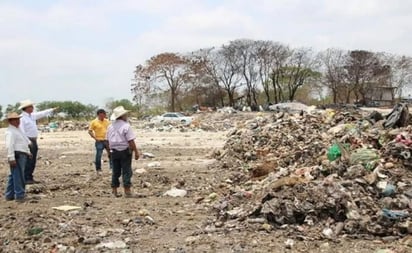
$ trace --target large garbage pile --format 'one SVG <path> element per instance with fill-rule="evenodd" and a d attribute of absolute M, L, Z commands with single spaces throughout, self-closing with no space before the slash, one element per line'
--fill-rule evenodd
<path fill-rule="evenodd" d="M 376 112 L 366 114 L 356 110 L 341 112 L 329 110 L 314 115 L 306 114 L 290 114 L 283 112 L 251 120 L 231 131 L 224 149 L 216 153 L 220 168 L 232 171 L 231 177 L 226 179 L 224 188 L 220 185 L 221 198 L 217 200 L 213 207 L 217 214 L 217 221 L 229 227 L 238 226 L 255 227 L 266 230 L 277 228 L 284 229 L 293 237 L 333 239 L 342 234 L 353 237 L 372 238 L 376 236 L 396 238 L 412 232 L 412 149 L 412 128 L 408 126 L 409 112 L 406 105 L 400 104 L 395 107 L 393 112 L 386 117 Z"/>

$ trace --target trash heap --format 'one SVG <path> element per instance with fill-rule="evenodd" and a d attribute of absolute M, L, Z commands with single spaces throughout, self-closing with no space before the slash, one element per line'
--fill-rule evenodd
<path fill-rule="evenodd" d="M 189 124 L 183 124 L 179 122 L 153 122 L 152 120 L 146 121 L 142 121 L 136 124 L 139 129 L 143 129 L 148 130 L 159 132 L 181 132 L 202 131 L 211 132 L 226 131 L 235 127 L 235 122 L 247 120 L 253 118 L 253 115 L 251 114 L 241 112 L 237 113 L 206 113 L 202 112 L 193 115 L 193 121 Z"/>
<path fill-rule="evenodd" d="M 215 152 L 219 167 L 230 171 L 231 175 L 218 189 L 221 196 L 212 206 L 217 214 L 217 223 L 223 223 L 229 227 L 240 226 L 268 230 L 283 228 L 291 237 L 320 239 L 322 238 L 333 239 L 341 235 L 359 238 L 391 237 L 396 238 L 412 233 L 412 129 L 409 125 L 409 113 L 407 105 L 401 104 L 395 107 L 392 113 L 385 117 L 377 112 L 370 114 L 358 110 L 341 112 L 328 110 L 313 115 L 304 113 L 290 114 L 283 112 L 267 116 L 262 116 L 248 121 L 229 132 L 227 141 L 223 150 Z"/>
<path fill-rule="evenodd" d="M 81 121 L 57 121 L 55 122 L 51 122 L 47 124 L 43 124 L 38 126 L 39 131 L 44 132 L 68 131 L 81 131 L 88 130 L 89 124 L 89 122 Z"/>

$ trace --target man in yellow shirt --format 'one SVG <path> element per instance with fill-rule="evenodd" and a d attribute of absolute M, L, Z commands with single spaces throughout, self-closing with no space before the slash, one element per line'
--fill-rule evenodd
<path fill-rule="evenodd" d="M 88 132 L 91 137 L 95 140 L 96 155 L 95 156 L 95 165 L 97 174 L 101 174 L 102 170 L 101 166 L 101 160 L 103 151 L 105 148 L 107 152 L 110 160 L 110 152 L 108 143 L 106 139 L 106 135 L 109 124 L 110 126 L 110 121 L 106 118 L 106 114 L 105 110 L 101 109 L 100 108 L 97 112 L 97 118 L 92 121 L 91 121 Z M 110 161 L 110 168 L 112 167 Z"/>

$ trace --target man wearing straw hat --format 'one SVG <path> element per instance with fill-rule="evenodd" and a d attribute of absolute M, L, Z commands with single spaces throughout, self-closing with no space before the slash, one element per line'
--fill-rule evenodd
<path fill-rule="evenodd" d="M 37 141 L 38 133 L 37 124 L 37 120 L 50 116 L 58 108 L 53 108 L 44 110 L 39 112 L 34 112 L 34 103 L 29 100 L 20 101 L 20 105 L 19 109 L 23 110 L 22 114 L 20 128 L 24 134 L 28 137 L 31 142 L 30 149 L 32 155 L 32 159 L 28 160 L 26 164 L 24 176 L 25 176 L 26 184 L 33 184 L 38 182 L 34 180 L 33 175 L 36 165 L 38 149 Z"/>
<path fill-rule="evenodd" d="M 10 173 L 8 179 L 5 195 L 7 201 L 15 200 L 18 202 L 23 202 L 25 199 L 25 186 L 24 171 L 26 163 L 28 158 L 31 158 L 30 149 L 29 150 L 30 141 L 19 128 L 21 116 L 14 112 L 7 114 L 8 127 L 5 133 L 6 145 L 7 153 L 7 157 L 10 168 Z"/>
<path fill-rule="evenodd" d="M 114 109 L 111 118 L 115 120 L 109 127 L 107 133 L 107 140 L 108 140 L 111 153 L 111 157 L 113 165 L 112 178 L 111 184 L 112 188 L 112 193 L 118 198 L 120 195 L 117 190 L 120 185 L 119 177 L 122 176 L 123 185 L 126 198 L 127 197 L 132 197 L 131 187 L 132 169 L 132 160 L 133 152 L 135 160 L 139 160 L 139 155 L 134 139 L 135 141 L 136 136 L 127 120 L 127 116 L 128 110 L 125 110 L 123 106 L 119 106 Z"/>

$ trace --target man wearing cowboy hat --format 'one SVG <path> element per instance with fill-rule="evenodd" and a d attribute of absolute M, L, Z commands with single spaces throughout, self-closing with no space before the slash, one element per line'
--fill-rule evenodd
<path fill-rule="evenodd" d="M 115 120 L 109 127 L 107 133 L 107 139 L 109 144 L 113 166 L 111 187 L 112 185 L 112 192 L 116 197 L 120 196 L 117 191 L 117 190 L 120 185 L 119 177 L 122 176 L 125 195 L 127 197 L 132 197 L 131 188 L 132 166 L 132 160 L 133 152 L 135 160 L 139 160 L 139 155 L 134 139 L 135 141 L 136 136 L 127 120 L 127 114 L 129 111 L 124 109 L 122 105 L 114 109 L 111 118 Z"/>
<path fill-rule="evenodd" d="M 44 110 L 39 112 L 34 112 L 34 103 L 29 100 L 20 101 L 20 105 L 19 109 L 23 110 L 22 114 L 20 128 L 24 134 L 28 137 L 31 142 L 30 149 L 32 156 L 33 156 L 26 164 L 24 176 L 25 176 L 26 184 L 33 184 L 38 182 L 34 180 L 33 175 L 36 165 L 38 149 L 37 141 L 38 133 L 37 124 L 37 120 L 50 116 L 58 108 L 53 108 Z"/>
<path fill-rule="evenodd" d="M 19 128 L 20 120 L 21 116 L 14 112 L 7 114 L 7 120 L 9 125 L 5 133 L 6 145 L 7 153 L 7 157 L 10 168 L 10 173 L 8 179 L 5 195 L 6 201 L 15 200 L 18 202 L 24 201 L 25 197 L 25 185 L 24 172 L 25 166 L 27 159 L 31 157 L 29 146 L 30 145 L 30 141 L 23 133 Z"/>
<path fill-rule="evenodd" d="M 93 120 L 90 123 L 88 132 L 91 137 L 95 140 L 96 155 L 95 156 L 95 165 L 96 171 L 98 175 L 101 173 L 102 169 L 101 161 L 102 155 L 104 148 L 108 152 L 109 158 L 110 160 L 110 152 L 107 140 L 106 139 L 106 135 L 108 126 L 110 125 L 110 121 L 106 118 L 106 111 L 102 109 L 98 109 L 100 110 L 97 110 L 97 117 Z M 112 167 L 111 162 L 110 163 L 110 167 Z"/>

